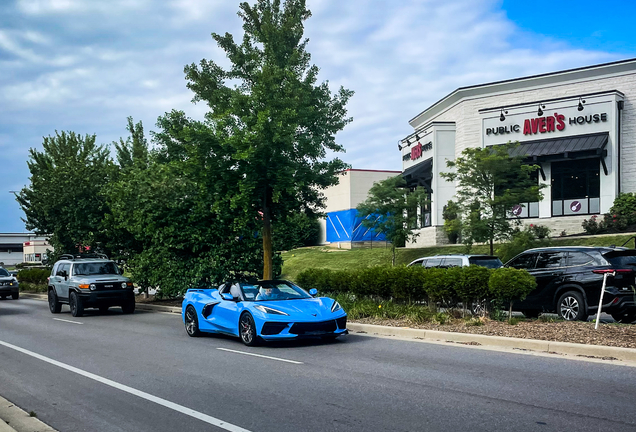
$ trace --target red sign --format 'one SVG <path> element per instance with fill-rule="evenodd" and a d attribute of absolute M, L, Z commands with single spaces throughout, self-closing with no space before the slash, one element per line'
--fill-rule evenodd
<path fill-rule="evenodd" d="M 550 132 L 554 132 L 556 130 L 561 131 L 565 129 L 565 116 L 555 112 L 553 116 L 548 116 L 529 119 L 524 120 L 524 127 L 523 131 L 524 135 Z"/>

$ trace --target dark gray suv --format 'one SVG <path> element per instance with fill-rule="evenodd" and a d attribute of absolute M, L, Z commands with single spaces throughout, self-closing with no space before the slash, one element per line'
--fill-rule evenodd
<path fill-rule="evenodd" d="M 48 298 L 51 313 L 60 313 L 62 304 L 69 304 L 73 317 L 81 317 L 85 308 L 99 308 L 100 312 L 105 312 L 112 306 L 120 306 L 125 314 L 133 313 L 135 309 L 134 287 L 131 281 L 122 275 L 118 266 L 104 255 L 98 254 L 91 255 L 63 255 L 60 260 L 55 263 L 48 284 Z"/>
<path fill-rule="evenodd" d="M 636 250 L 623 248 L 599 247 L 571 247 L 552 247 L 531 249 L 517 255 L 504 266 L 526 270 L 536 278 L 537 288 L 528 295 L 525 300 L 515 303 L 512 308 L 522 312 L 529 317 L 536 317 L 542 312 L 557 312 L 564 320 L 587 320 L 589 314 L 597 313 L 603 280 L 602 270 L 616 270 L 616 275 L 608 278 L 606 290 L 603 299 L 602 312 L 609 313 L 617 322 L 636 322 Z"/>
<path fill-rule="evenodd" d="M 0 268 L 0 297 L 4 299 L 5 298 L 10 295 L 14 299 L 19 299 L 19 284 L 17 279 L 7 270 L 1 267 Z"/>

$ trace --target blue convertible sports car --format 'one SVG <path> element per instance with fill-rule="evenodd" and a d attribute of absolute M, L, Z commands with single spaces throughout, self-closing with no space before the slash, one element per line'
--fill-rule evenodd
<path fill-rule="evenodd" d="M 338 302 L 326 297 L 313 298 L 318 292 L 313 288 L 309 293 L 289 281 L 279 280 L 251 282 L 229 282 L 222 285 L 217 289 L 188 289 L 182 305 L 182 316 L 187 334 L 192 337 L 200 336 L 201 332 L 212 333 L 221 333 L 240 337 L 244 344 L 250 346 L 254 345 L 261 339 L 266 341 L 295 339 L 306 337 L 320 337 L 324 339 L 334 339 L 343 334 L 347 334 L 346 324 L 347 315 Z"/>

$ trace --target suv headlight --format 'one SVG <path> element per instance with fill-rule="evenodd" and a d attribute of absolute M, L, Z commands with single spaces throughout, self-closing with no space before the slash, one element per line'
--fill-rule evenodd
<path fill-rule="evenodd" d="M 284 312 L 268 307 L 261 305 L 256 305 L 255 308 L 260 311 L 267 314 L 279 315 L 283 315 L 288 316 L 288 314 Z"/>
<path fill-rule="evenodd" d="M 333 302 L 331 309 L 331 312 L 335 312 L 343 308 L 341 306 L 337 301 L 334 300 L 334 304 Z"/>
<path fill-rule="evenodd" d="M 126 282 L 122 282 L 121 284 L 121 288 L 123 289 L 127 288 L 127 284 Z"/>
<path fill-rule="evenodd" d="M 90 290 L 94 291 L 95 289 L 96 291 L 96 285 L 94 284 L 90 284 L 89 286 Z"/>

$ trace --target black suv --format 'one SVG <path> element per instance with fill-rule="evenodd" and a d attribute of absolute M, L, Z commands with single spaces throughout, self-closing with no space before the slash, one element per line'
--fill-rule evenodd
<path fill-rule="evenodd" d="M 605 247 L 547 247 L 527 250 L 509 261 L 505 266 L 526 270 L 536 278 L 537 288 L 528 295 L 525 300 L 517 302 L 513 305 L 513 309 L 523 312 L 527 317 L 536 317 L 542 312 L 557 312 L 564 320 L 587 320 L 589 315 L 597 312 L 603 281 L 601 270 L 617 270 L 616 276 L 608 276 L 606 290 L 601 311 L 609 314 L 618 322 L 632 322 L 636 320 L 636 293 L 635 289 L 636 261 L 636 250 L 632 249 Z"/>
<path fill-rule="evenodd" d="M 73 317 L 81 317 L 85 308 L 99 308 L 100 312 L 106 312 L 110 306 L 120 306 L 125 314 L 133 313 L 135 309 L 134 287 L 131 281 L 122 275 L 117 265 L 103 254 L 94 254 L 90 255 L 62 255 L 61 259 L 54 264 L 48 285 L 48 298 L 51 313 L 60 313 L 62 304 L 69 304 Z"/>

